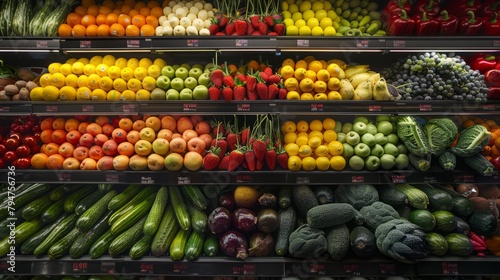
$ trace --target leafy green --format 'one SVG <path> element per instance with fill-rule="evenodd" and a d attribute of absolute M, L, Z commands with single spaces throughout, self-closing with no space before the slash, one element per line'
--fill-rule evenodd
<path fill-rule="evenodd" d="M 424 130 L 427 136 L 428 141 L 431 148 L 432 154 L 435 154 L 437 156 L 441 155 L 454 141 L 458 133 L 458 130 L 454 122 L 447 118 L 435 118 L 437 119 L 432 119 L 427 122 L 424 127 Z"/>
<path fill-rule="evenodd" d="M 398 119 L 397 128 L 397 133 L 398 137 L 402 140 L 409 151 L 414 154 L 420 156 L 430 155 L 432 151 L 430 145 L 426 136 L 421 126 L 417 123 L 416 119 L 412 116 L 403 116 Z"/>
<path fill-rule="evenodd" d="M 460 135 L 458 139 L 457 145 L 451 148 L 451 152 L 458 156 L 465 157 L 469 157 L 482 151 L 484 147 L 489 141 L 491 134 L 487 129 L 487 128 L 479 124 L 475 124 L 463 130 Z"/>

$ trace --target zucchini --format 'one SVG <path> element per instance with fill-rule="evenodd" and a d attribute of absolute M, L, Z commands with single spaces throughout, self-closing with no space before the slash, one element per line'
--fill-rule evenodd
<path fill-rule="evenodd" d="M 284 256 L 288 253 L 289 237 L 291 233 L 295 230 L 296 224 L 297 214 L 294 208 L 291 206 L 285 209 L 280 209 L 278 216 L 278 222 L 279 226 L 277 230 L 275 241 L 275 253 L 279 256 Z"/>
<path fill-rule="evenodd" d="M 153 205 L 152 205 L 145 223 L 143 230 L 144 235 L 150 236 L 154 236 L 158 228 L 165 209 L 168 202 L 168 190 L 165 186 L 160 188 L 156 195 Z"/>
<path fill-rule="evenodd" d="M 52 245 L 67 234 L 74 228 L 77 218 L 78 218 L 76 214 L 71 214 L 64 218 L 47 236 L 34 250 L 34 255 L 39 256 L 45 254 Z"/>
<path fill-rule="evenodd" d="M 51 190 L 53 186 L 46 184 L 42 184 L 37 183 L 33 184 L 22 192 L 16 195 L 15 199 L 14 197 L 15 208 L 19 210 L 24 206 L 30 202 L 42 196 Z M 8 217 L 9 211 L 7 203 L 9 201 L 5 201 L 0 207 L 0 221 Z"/>
<path fill-rule="evenodd" d="M 44 20 L 48 17 L 51 12 L 55 7 L 55 1 L 53 0 L 45 0 L 45 2 L 41 8 L 42 9 L 40 9 L 34 12 L 36 13 L 33 17 L 30 22 L 29 29 L 29 35 L 34 37 L 38 37 L 43 35 L 43 25 Z"/>
<path fill-rule="evenodd" d="M 110 227 L 108 224 L 108 220 L 111 215 L 111 212 L 108 212 L 89 230 L 81 235 L 74 241 L 69 250 L 69 254 L 71 258 L 76 259 L 81 257 L 88 252 L 91 246 L 95 243 L 97 239 L 107 231 Z"/>
<path fill-rule="evenodd" d="M 78 215 L 81 215 L 96 203 L 106 194 L 105 192 L 97 191 L 88 195 L 79 202 L 75 209 L 75 213 Z"/>
<path fill-rule="evenodd" d="M 12 36 L 12 24 L 15 14 L 16 7 L 17 1 L 15 0 L 4 0 L 2 6 L 2 8 L 0 12 L 0 35 L 3 36 Z"/>
<path fill-rule="evenodd" d="M 48 255 L 49 259 L 58 259 L 67 254 L 69 251 L 71 244 L 78 238 L 81 233 L 78 228 L 73 228 L 68 234 L 58 241 L 51 246 L 48 251 Z"/>
<path fill-rule="evenodd" d="M 170 248 L 170 258 L 174 261 L 180 261 L 184 258 L 185 248 L 186 250 L 187 241 L 190 235 L 191 231 L 190 229 L 184 231 L 181 227 L 181 229 L 179 229 L 172 242 Z"/>
<path fill-rule="evenodd" d="M 431 158 L 430 154 L 427 154 L 423 156 L 419 156 L 415 154 L 411 153 L 409 153 L 408 156 L 410 163 L 419 171 L 426 171 L 430 169 L 431 165 Z"/>
<path fill-rule="evenodd" d="M 201 233 L 205 232 L 207 228 L 208 221 L 208 217 L 205 211 L 200 210 L 195 207 L 191 205 L 188 205 L 188 209 L 190 213 L 191 221 L 191 225 L 194 231 Z"/>
<path fill-rule="evenodd" d="M 53 201 L 57 201 L 61 199 L 65 196 L 66 192 L 66 188 L 64 185 L 60 185 L 51 191 L 49 195 L 51 200 Z"/>
<path fill-rule="evenodd" d="M 127 250 L 131 248 L 141 237 L 143 233 L 143 227 L 147 216 L 144 216 L 137 221 L 136 221 L 134 225 L 116 237 L 111 243 L 108 250 L 109 254 L 114 257 L 119 255 L 123 253 Z"/>
<path fill-rule="evenodd" d="M 70 214 L 62 214 L 58 219 L 51 223 L 46 225 L 38 231 L 27 240 L 22 245 L 20 249 L 21 250 L 21 254 L 26 255 L 33 254 L 33 252 L 38 245 L 46 238 L 53 229 L 66 218 Z"/>
<path fill-rule="evenodd" d="M 445 187 L 439 185 L 435 185 L 435 187 L 440 189 L 448 193 L 452 196 L 452 203 L 453 207 L 451 211 L 454 214 L 462 218 L 466 218 L 466 217 L 470 216 L 473 210 L 473 204 L 470 199 L 456 192 Z"/>
<path fill-rule="evenodd" d="M 107 205 L 111 199 L 115 196 L 117 192 L 115 190 L 111 190 L 106 194 L 98 201 L 82 214 L 78 219 L 76 223 L 77 228 L 84 232 L 90 229 L 100 218 L 107 210 Z"/>
<path fill-rule="evenodd" d="M 52 203 L 49 207 L 45 209 L 41 215 L 41 218 L 44 223 L 49 223 L 57 219 L 64 211 L 64 199 L 60 199 L 57 201 Z"/>
<path fill-rule="evenodd" d="M 452 153 L 449 149 L 447 149 L 438 157 L 438 161 L 440 165 L 444 170 L 449 171 L 454 170 L 456 167 L 456 155 Z"/>
<path fill-rule="evenodd" d="M 94 186 L 85 186 L 80 189 L 74 192 L 67 197 L 64 201 L 64 210 L 69 213 L 74 211 L 79 202 L 87 196 L 96 191 L 96 187 Z"/>
<path fill-rule="evenodd" d="M 199 257 L 203 250 L 205 235 L 204 233 L 197 232 L 193 230 L 187 241 L 187 242 L 184 254 L 187 260 L 190 261 L 195 260 Z"/>
<path fill-rule="evenodd" d="M 463 160 L 466 165 L 477 172 L 483 176 L 492 176 L 494 171 L 495 171 L 495 168 L 492 163 L 485 158 L 482 154 L 478 153 L 468 157 L 464 157 Z"/>
<path fill-rule="evenodd" d="M 205 210 L 207 207 L 209 203 L 208 199 L 205 197 L 201 191 L 198 186 L 190 185 L 185 185 L 180 187 L 184 196 L 184 198 L 188 201 L 195 207 L 201 210 Z"/>
<path fill-rule="evenodd" d="M 151 247 L 151 243 L 153 239 L 153 236 L 149 236 L 145 235 L 142 238 L 133 245 L 129 252 L 129 256 L 133 259 L 138 259 L 145 255 L 150 249 Z"/>
<path fill-rule="evenodd" d="M 394 186 L 396 190 L 397 190 L 403 193 L 407 196 L 410 206 L 411 206 L 417 209 L 427 209 L 427 207 L 429 203 L 429 199 L 425 193 L 419 189 L 409 184 L 398 184 Z"/>
<path fill-rule="evenodd" d="M 110 226 L 111 225 L 118 219 L 123 215 L 132 209 L 151 195 L 155 193 L 152 187 L 147 187 L 143 189 L 136 195 L 135 195 L 133 199 L 128 202 L 123 206 L 114 212 L 111 216 L 108 222 Z"/>
<path fill-rule="evenodd" d="M 25 37 L 29 35 L 29 26 L 31 18 L 31 10 L 32 8 L 30 0 L 19 0 L 15 10 L 14 15 L 15 15 L 12 22 L 13 33 L 12 35 L 18 36 Z"/>
<path fill-rule="evenodd" d="M 98 184 L 98 190 L 102 192 L 106 193 L 113 189 L 113 185 L 111 184 Z"/>
<path fill-rule="evenodd" d="M 51 204 L 51 202 L 49 194 L 47 194 L 27 204 L 22 210 L 22 217 L 26 220 L 32 220 L 40 217 L 40 216 Z"/>
<path fill-rule="evenodd" d="M 206 236 L 203 246 L 203 252 L 205 256 L 212 257 L 216 256 L 218 253 L 219 248 L 218 245 L 217 237 L 215 234 L 209 233 L 208 236 Z"/>
<path fill-rule="evenodd" d="M 73 0 L 62 0 L 60 4 L 44 19 L 43 28 L 43 35 L 49 37 L 53 37 L 57 36 L 58 28 L 64 21 L 65 17 L 70 13 L 72 5 L 76 2 Z"/>
<path fill-rule="evenodd" d="M 449 211 L 453 208 L 452 201 L 452 196 L 448 193 L 439 189 L 437 189 L 431 186 L 426 184 L 421 184 L 423 185 L 418 185 L 418 188 L 424 192 L 427 196 L 429 200 L 429 204 L 428 207 L 430 211 L 444 210 Z"/>
<path fill-rule="evenodd" d="M 4 238 L 0 242 L 0 257 L 4 257 L 11 251 L 11 247 L 20 245 L 24 243 L 24 242 L 38 231 L 39 231 L 43 224 L 40 219 L 34 219 L 36 220 L 26 221 L 15 227 L 14 234 L 15 245 L 10 243 L 12 243 L 12 239 L 9 239 L 10 235 Z"/>
<path fill-rule="evenodd" d="M 154 256 L 162 256 L 169 248 L 171 243 L 175 236 L 175 235 L 179 228 L 179 225 L 175 217 L 175 212 L 173 209 L 172 205 L 169 205 L 165 211 L 160 224 L 158 230 L 155 235 L 151 245 L 151 251 Z"/>
<path fill-rule="evenodd" d="M 278 191 L 278 203 L 281 208 L 285 209 L 292 205 L 292 189 L 291 185 L 285 185 L 280 187 Z"/>
<path fill-rule="evenodd" d="M 108 204 L 108 209 L 113 211 L 117 210 L 123 206 L 128 202 L 138 193 L 142 186 L 134 184 L 133 185 L 129 185 L 124 191 L 114 197 Z"/>
<path fill-rule="evenodd" d="M 91 247 L 89 251 L 89 254 L 91 259 L 95 259 L 100 257 L 105 254 L 108 250 L 110 245 L 113 241 L 115 239 L 115 235 L 111 234 L 111 230 L 109 228 L 104 234 L 100 236 L 97 240 Z"/>
<path fill-rule="evenodd" d="M 392 206 L 393 208 L 398 209 L 402 208 L 408 205 L 408 200 L 407 196 L 403 193 L 395 189 L 393 186 L 389 185 L 381 185 L 376 187 L 379 194 L 379 199 L 380 201 Z"/>
<path fill-rule="evenodd" d="M 181 194 L 180 188 L 177 186 L 170 186 L 169 188 L 169 192 L 171 200 L 176 216 L 178 222 L 180 226 L 183 230 L 188 230 L 191 226 L 191 222 L 186 203 L 185 203 L 183 198 Z"/>
<path fill-rule="evenodd" d="M 312 208 L 319 205 L 319 204 L 314 193 L 310 187 L 306 185 L 300 185 L 296 186 L 293 186 L 291 192 L 292 190 L 292 202 L 297 212 L 297 214 L 305 218 L 307 216 L 307 212 Z"/>
<path fill-rule="evenodd" d="M 114 234 L 119 234 L 129 228 L 139 220 L 146 215 L 151 208 L 155 200 L 156 194 L 151 194 L 149 197 L 119 218 L 118 220 L 111 225 L 111 232 Z"/>

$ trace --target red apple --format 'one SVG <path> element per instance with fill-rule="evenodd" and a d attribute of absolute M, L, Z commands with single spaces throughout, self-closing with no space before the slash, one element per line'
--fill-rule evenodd
<path fill-rule="evenodd" d="M 112 139 L 111 139 L 107 141 L 106 141 L 102 147 L 103 149 L 104 154 L 107 156 L 112 156 L 116 155 L 118 145 L 116 141 Z"/>
<path fill-rule="evenodd" d="M 102 147 L 100 146 L 94 145 L 96 146 L 92 146 L 89 150 L 89 157 L 95 160 L 97 160 L 101 159 L 105 155 Z"/>
<path fill-rule="evenodd" d="M 103 134 L 99 134 L 95 136 L 94 141 L 95 145 L 102 146 L 103 146 L 105 142 L 109 140 L 109 137 L 107 135 Z"/>
<path fill-rule="evenodd" d="M 127 136 L 128 132 L 121 128 L 115 128 L 112 133 L 111 136 L 114 141 L 119 144 L 120 143 L 124 142 L 127 140 Z"/>
<path fill-rule="evenodd" d="M 82 135 L 81 136 L 79 140 L 79 143 L 81 146 L 90 147 L 94 144 L 94 136 L 89 133 L 85 133 Z"/>

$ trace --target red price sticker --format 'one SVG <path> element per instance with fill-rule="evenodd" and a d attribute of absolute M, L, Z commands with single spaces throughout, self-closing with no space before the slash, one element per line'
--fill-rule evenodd
<path fill-rule="evenodd" d="M 495 104 L 484 104 L 483 106 L 483 110 L 488 111 L 495 111 L 496 109 Z"/>
<path fill-rule="evenodd" d="M 359 269 L 359 265 L 357 264 L 345 264 L 344 266 L 344 270 L 346 274 L 354 275 L 358 276 L 362 274 L 360 273 Z"/>
<path fill-rule="evenodd" d="M 248 263 L 243 265 L 243 274 L 246 275 L 256 275 L 256 265 L 251 263 Z"/>
<path fill-rule="evenodd" d="M 240 112 L 249 112 L 251 111 L 251 107 L 250 104 L 237 104 L 237 111 Z"/>
<path fill-rule="evenodd" d="M 311 111 L 314 112 L 322 112 L 324 109 L 324 104 L 320 103 L 313 103 L 315 104 L 311 104 Z"/>
<path fill-rule="evenodd" d="M 314 263 L 310 263 L 309 266 L 309 271 L 311 274 L 324 275 L 326 274 L 325 267 L 325 265 L 324 264 Z"/>
<path fill-rule="evenodd" d="M 135 104 L 123 104 L 122 109 L 123 112 L 126 113 L 131 113 L 135 112 Z"/>
<path fill-rule="evenodd" d="M 406 45 L 406 41 L 404 40 L 394 40 L 393 43 L 393 47 L 405 47 Z"/>
<path fill-rule="evenodd" d="M 79 44 L 80 48 L 91 48 L 92 46 L 92 45 L 91 41 L 87 40 L 81 40 Z"/>
<path fill-rule="evenodd" d="M 459 274 L 458 263 L 452 262 L 442 262 L 442 269 L 443 275 L 457 275 Z"/>
<path fill-rule="evenodd" d="M 154 266 L 153 264 L 141 263 L 139 267 L 140 273 L 146 273 L 150 274 L 154 273 Z"/>
<path fill-rule="evenodd" d="M 391 177 L 392 183 L 406 183 L 406 176 L 404 175 L 392 175 Z"/>
<path fill-rule="evenodd" d="M 371 105 L 368 107 L 368 111 L 371 112 L 378 112 L 382 111 L 382 107 L 379 105 Z"/>
<path fill-rule="evenodd" d="M 186 112 L 196 112 L 197 110 L 197 104 L 193 104 L 189 103 L 187 104 L 183 104 L 183 111 Z"/>
<path fill-rule="evenodd" d="M 238 47 L 247 47 L 248 45 L 248 39 L 236 39 L 235 42 L 235 46 Z"/>
<path fill-rule="evenodd" d="M 251 181 L 251 176 L 249 175 L 238 175 L 236 178 L 237 183 L 250 183 Z"/>
<path fill-rule="evenodd" d="M 369 45 L 369 41 L 367 40 L 358 40 L 356 43 L 356 47 L 359 48 L 367 48 Z"/>
<path fill-rule="evenodd" d="M 384 275 L 395 275 L 396 273 L 396 265 L 393 263 L 382 263 L 379 265 L 380 269 L 380 273 Z"/>
<path fill-rule="evenodd" d="M 72 178 L 70 177 L 72 177 L 71 174 L 66 174 L 62 173 L 64 174 L 57 174 L 57 177 L 59 181 L 71 181 Z"/>
<path fill-rule="evenodd" d="M 82 273 L 86 273 L 88 269 L 88 263 L 86 262 L 73 262 L 72 267 L 72 271 L 75 272 Z"/>
<path fill-rule="evenodd" d="M 56 105 L 47 105 L 46 108 L 46 112 L 57 112 L 58 110 L 58 106 Z"/>
<path fill-rule="evenodd" d="M 140 47 L 140 40 L 127 40 L 127 47 L 130 48 L 136 48 Z"/>
<path fill-rule="evenodd" d="M 365 179 L 364 180 L 364 176 L 352 176 L 352 183 L 364 183 Z"/>
<path fill-rule="evenodd" d="M 0 108 L 0 112 L 10 112 L 10 106 L 1 106 Z"/>
<path fill-rule="evenodd" d="M 178 263 L 173 265 L 173 273 L 177 273 L 182 274 L 186 273 L 188 269 L 188 264 L 186 263 Z"/>
<path fill-rule="evenodd" d="M 94 105 L 82 105 L 82 112 L 94 112 L 95 110 Z"/>
<path fill-rule="evenodd" d="M 430 104 L 423 104 L 419 105 L 419 110 L 422 112 L 428 112 L 432 111 L 432 105 Z"/>
<path fill-rule="evenodd" d="M 36 47 L 39 48 L 48 48 L 48 41 L 44 40 L 45 41 L 36 41 Z"/>
<path fill-rule="evenodd" d="M 186 46 L 189 47 L 199 47 L 199 40 L 197 39 L 194 40 L 190 39 L 191 40 L 187 40 Z"/>

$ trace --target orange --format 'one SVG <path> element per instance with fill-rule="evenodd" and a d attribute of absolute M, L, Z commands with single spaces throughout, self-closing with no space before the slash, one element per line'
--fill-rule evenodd
<path fill-rule="evenodd" d="M 135 3 L 133 7 L 134 7 L 134 9 L 140 10 L 141 8 L 146 7 L 147 7 L 147 4 L 145 2 L 139 1 Z"/>
<path fill-rule="evenodd" d="M 494 142 L 494 146 L 499 150 L 500 150 L 500 137 L 497 137 Z"/>
<path fill-rule="evenodd" d="M 73 26 L 72 31 L 72 36 L 86 36 L 86 27 L 80 24 L 76 24 L 78 25 Z"/>
<path fill-rule="evenodd" d="M 54 118 L 50 117 L 43 119 L 41 123 L 40 124 L 40 128 L 42 131 L 52 129 L 53 121 L 54 123 Z"/>
<path fill-rule="evenodd" d="M 117 6 L 116 5 L 113 0 L 104 0 L 101 5 L 106 6 L 112 9 L 113 9 Z"/>
<path fill-rule="evenodd" d="M 127 25 L 125 31 L 126 36 L 140 36 L 140 30 L 137 26 L 133 25 Z"/>
<path fill-rule="evenodd" d="M 64 118 L 60 117 L 61 118 L 57 118 L 53 121 L 52 125 L 52 129 L 56 130 L 60 130 L 65 128 L 65 124 L 66 120 Z"/>
<path fill-rule="evenodd" d="M 112 12 L 118 15 L 122 13 L 120 9 L 118 8 L 117 8 L 112 11 Z"/>
<path fill-rule="evenodd" d="M 121 5 L 120 11 L 121 9 L 121 13 L 126 14 L 127 14 L 134 8 L 128 5 L 123 5 L 122 7 Z"/>
<path fill-rule="evenodd" d="M 72 27 L 70 25 L 62 23 L 58 28 L 58 35 L 61 37 L 68 37 L 72 36 Z"/>
<path fill-rule="evenodd" d="M 87 15 L 91 15 L 95 17 L 99 14 L 99 7 L 97 5 L 93 5 L 89 7 L 88 7 L 87 11 Z"/>
<path fill-rule="evenodd" d="M 96 24 L 96 19 L 94 15 L 86 14 L 88 15 L 83 16 L 81 20 L 81 24 L 86 27 L 90 26 L 88 25 Z"/>
<path fill-rule="evenodd" d="M 475 124 L 473 120 L 469 119 L 467 120 L 462 123 L 462 127 L 465 128 L 467 128 Z"/>
<path fill-rule="evenodd" d="M 46 161 L 46 167 L 53 170 L 62 169 L 63 167 L 63 163 L 65 159 L 62 155 L 58 154 L 53 154 L 48 157 Z"/>
<path fill-rule="evenodd" d="M 319 70 L 323 69 L 323 66 L 321 62 L 317 60 L 314 60 L 310 62 L 308 66 L 308 70 L 311 70 L 315 72 L 316 74 Z"/>
<path fill-rule="evenodd" d="M 489 147 L 491 147 L 491 154 L 489 154 L 493 157 L 499 157 L 500 155 L 500 149 L 499 149 L 494 145 Z"/>
<path fill-rule="evenodd" d="M 40 134 L 40 138 L 42 142 L 47 144 L 52 142 L 52 134 L 54 130 L 52 129 L 46 129 L 48 130 L 43 130 Z"/>
<path fill-rule="evenodd" d="M 42 153 L 37 153 L 31 157 L 31 166 L 35 168 L 36 169 L 42 169 L 46 168 L 46 161 L 48 157 L 46 154 Z"/>
<path fill-rule="evenodd" d="M 75 25 L 80 23 L 81 21 L 82 15 L 79 14 L 75 12 L 71 12 L 73 13 L 69 13 L 66 18 L 66 23 L 72 27 Z"/>
<path fill-rule="evenodd" d="M 124 27 L 125 27 L 131 24 L 131 17 L 129 15 L 125 14 L 120 14 L 118 17 L 118 23 Z"/>
<path fill-rule="evenodd" d="M 163 12 L 162 8 L 158 6 L 154 7 L 152 7 L 151 10 L 151 15 L 157 17 L 155 18 L 159 18 L 164 15 Z M 147 3 L 149 4 L 148 5 L 150 4 L 148 3 L 156 3 L 158 2 L 151 1 Z"/>
<path fill-rule="evenodd" d="M 56 131 L 55 129 L 51 136 L 52 142 L 57 144 L 59 145 L 65 142 L 66 142 L 66 138 L 67 132 L 63 129 L 57 129 Z"/>
<path fill-rule="evenodd" d="M 82 6 L 86 7 L 90 7 L 91 6 L 96 5 L 95 0 L 82 0 Z"/>
<path fill-rule="evenodd" d="M 135 0 L 124 0 L 123 2 L 125 3 L 122 5 L 127 5 L 133 7 L 134 7 L 135 3 L 136 4 Z"/>
<path fill-rule="evenodd" d="M 113 9 L 107 6 L 101 5 L 99 8 L 99 13 L 102 14 L 107 15 L 111 13 L 112 13 Z"/>
<path fill-rule="evenodd" d="M 114 23 L 116 24 L 111 25 L 110 30 L 110 34 L 113 36 L 124 36 L 125 34 L 125 27 L 118 23 Z"/>
<path fill-rule="evenodd" d="M 146 24 L 153 26 L 154 28 L 158 27 L 159 24 L 158 19 L 156 16 L 150 15 L 148 16 L 146 16 Z"/>
<path fill-rule="evenodd" d="M 148 7 L 143 7 L 139 9 L 139 13 L 145 17 L 149 16 L 151 13 L 151 9 Z"/>
<path fill-rule="evenodd" d="M 132 130 L 133 126 L 133 122 L 130 118 L 124 117 L 126 118 L 121 118 L 118 124 L 120 128 L 128 132 L 128 131 Z"/>
<path fill-rule="evenodd" d="M 88 26 L 86 30 L 86 36 L 97 36 L 98 34 L 98 26 L 94 24 L 93 24 L 89 26 Z"/>
<path fill-rule="evenodd" d="M 491 133 L 490 135 L 490 139 L 487 145 L 494 145 L 495 142 L 498 137 L 499 136 L 495 133 Z"/>
<path fill-rule="evenodd" d="M 110 28 L 109 26 L 105 24 L 100 24 L 98 28 L 97 33 L 98 36 L 104 36 L 102 37 L 109 36 L 110 36 Z"/>
<path fill-rule="evenodd" d="M 139 14 L 141 13 L 136 9 L 131 9 L 128 13 L 129 16 L 132 17 Z"/>
<path fill-rule="evenodd" d="M 492 150 L 491 146 L 486 145 L 486 146 L 483 147 L 481 154 L 485 156 L 487 156 L 491 155 Z"/>
<path fill-rule="evenodd" d="M 151 8 L 152 9 L 155 7 L 160 7 L 160 6 L 159 2 L 155 1 L 148 1 L 147 3 L 147 7 Z"/>
<path fill-rule="evenodd" d="M 83 16 L 87 14 L 87 8 L 83 6 L 79 6 L 75 8 L 75 13 L 76 13 L 81 16 Z"/>
<path fill-rule="evenodd" d="M 99 25 L 97 26 L 104 24 L 106 24 L 106 20 L 107 16 L 103 14 L 99 14 L 96 18 L 96 25 Z"/>
<path fill-rule="evenodd" d="M 241 208 L 251 208 L 255 206 L 257 204 L 259 196 L 257 191 L 256 191 L 254 187 L 248 186 L 237 186 L 234 191 L 234 199 L 237 206 Z"/>
<path fill-rule="evenodd" d="M 106 16 L 106 24 L 110 26 L 115 23 L 118 23 L 118 15 L 113 13 L 111 13 Z"/>
<path fill-rule="evenodd" d="M 140 15 L 136 15 L 132 17 L 131 23 L 136 26 L 140 28 L 141 27 L 145 24 L 146 24 L 146 20 L 144 16 Z"/>
<path fill-rule="evenodd" d="M 79 119 L 71 118 L 65 121 L 64 129 L 68 132 L 73 130 L 77 130 L 80 123 Z"/>
<path fill-rule="evenodd" d="M 140 35 L 143 36 L 154 36 L 155 34 L 155 27 L 152 26 L 148 24 L 144 25 L 140 28 Z"/>

